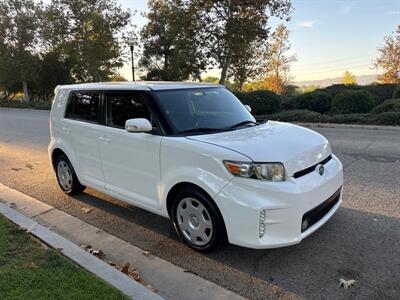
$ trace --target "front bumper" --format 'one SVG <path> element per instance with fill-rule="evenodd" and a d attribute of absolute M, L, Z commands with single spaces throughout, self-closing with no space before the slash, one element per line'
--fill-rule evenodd
<path fill-rule="evenodd" d="M 343 166 L 335 155 L 325 166 L 325 172 L 322 177 L 315 171 L 296 179 L 290 178 L 284 182 L 269 182 L 251 179 L 235 178 L 216 195 L 215 200 L 221 212 L 225 222 L 228 238 L 230 243 L 246 247 L 259 249 L 283 247 L 296 244 L 319 228 L 330 219 L 339 207 L 342 201 L 342 195 L 336 193 L 343 186 Z M 265 231 L 264 235 L 260 238 L 260 214 L 263 209 L 265 213 L 264 225 Z M 336 200 L 328 205 L 321 204 L 334 196 L 338 196 Z M 312 215 L 313 219 L 305 228 L 303 221 Z"/>

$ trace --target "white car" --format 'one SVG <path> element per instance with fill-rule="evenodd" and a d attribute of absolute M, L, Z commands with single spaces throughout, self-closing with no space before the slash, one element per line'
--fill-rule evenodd
<path fill-rule="evenodd" d="M 290 124 L 271 121 L 257 123 L 249 111 L 232 93 L 222 86 L 196 83 L 100 83 L 58 86 L 50 117 L 51 140 L 48 150 L 60 187 L 66 193 L 72 195 L 82 192 L 87 186 L 144 209 L 171 219 L 176 230 L 186 244 L 199 251 L 209 251 L 219 245 L 227 239 L 230 243 L 251 248 L 272 248 L 296 244 L 319 228 L 336 212 L 342 201 L 343 168 L 341 162 L 332 153 L 328 141 L 321 135 L 311 130 Z"/>

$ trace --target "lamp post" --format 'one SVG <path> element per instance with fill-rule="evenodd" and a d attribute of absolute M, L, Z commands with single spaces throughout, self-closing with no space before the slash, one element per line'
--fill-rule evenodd
<path fill-rule="evenodd" d="M 133 54 L 135 41 L 133 38 L 131 38 L 128 40 L 128 44 L 130 47 L 131 55 L 131 59 L 132 75 L 132 81 L 135 82 L 135 75 L 134 58 L 134 52 Z"/>

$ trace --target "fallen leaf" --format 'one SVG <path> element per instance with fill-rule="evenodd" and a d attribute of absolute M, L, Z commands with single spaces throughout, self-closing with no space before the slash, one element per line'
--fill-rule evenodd
<path fill-rule="evenodd" d="M 16 171 L 24 170 L 21 168 L 11 168 L 11 170 Z"/>
<path fill-rule="evenodd" d="M 10 202 L 6 204 L 8 207 L 13 208 L 17 205 L 13 202 Z"/>
<path fill-rule="evenodd" d="M 189 270 L 185 270 L 182 272 L 187 273 L 189 273 L 199 276 L 197 273 Z"/>
<path fill-rule="evenodd" d="M 120 270 L 121 272 L 128 275 L 129 273 L 129 271 L 130 263 L 126 263 Z"/>
<path fill-rule="evenodd" d="M 92 249 L 92 246 L 88 245 L 81 245 L 80 247 L 89 252 L 90 249 Z"/>
<path fill-rule="evenodd" d="M 156 292 L 156 289 L 152 286 L 148 284 L 146 287 L 148 289 L 153 292 Z"/>
<path fill-rule="evenodd" d="M 87 214 L 88 212 L 89 214 L 92 210 L 92 208 L 81 208 L 82 211 Z"/>
<path fill-rule="evenodd" d="M 129 276 L 135 280 L 138 281 L 140 281 L 141 278 L 139 272 L 136 270 L 131 270 L 133 271 L 129 272 Z"/>
<path fill-rule="evenodd" d="M 31 164 L 26 164 L 25 166 L 30 169 L 33 169 L 33 165 Z"/>
<path fill-rule="evenodd" d="M 92 251 L 90 253 L 97 257 L 101 258 L 104 257 L 105 254 L 103 253 L 101 249 L 100 250 L 96 250 L 92 249 Z"/>
<path fill-rule="evenodd" d="M 355 285 L 356 281 L 357 280 L 349 279 L 351 280 L 346 280 L 342 278 L 340 278 L 339 282 L 339 286 L 337 287 L 341 287 L 341 286 L 345 289 L 347 289 Z"/>
<path fill-rule="evenodd" d="M 148 256 L 152 253 L 149 251 L 144 250 L 142 253 L 144 254 L 142 255 Z"/>

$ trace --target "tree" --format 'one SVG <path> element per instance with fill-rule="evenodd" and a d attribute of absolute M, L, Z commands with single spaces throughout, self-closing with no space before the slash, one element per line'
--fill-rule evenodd
<path fill-rule="evenodd" d="M 59 53 L 62 57 L 67 57 L 71 64 L 71 72 L 75 80 L 79 82 L 108 80 L 124 62 L 123 57 L 122 43 L 123 39 L 123 32 L 129 24 L 131 13 L 129 10 L 125 10 L 113 0 L 53 0 L 46 8 L 42 30 L 42 35 L 47 47 Z"/>
<path fill-rule="evenodd" d="M 128 81 L 127 79 L 120 74 L 118 73 L 114 74 L 110 79 L 110 81 L 115 82 L 124 82 Z"/>
<path fill-rule="evenodd" d="M 356 76 L 348 71 L 345 71 L 343 75 L 342 82 L 342 84 L 349 85 L 357 85 L 357 80 Z"/>
<path fill-rule="evenodd" d="M 223 85 L 228 75 L 232 64 L 236 60 L 236 67 L 241 65 L 240 70 L 241 75 L 238 77 L 243 77 L 243 61 L 239 62 L 239 59 L 244 51 L 251 44 L 259 44 L 266 40 L 269 32 L 268 21 L 270 16 L 286 17 L 289 13 L 291 9 L 291 4 L 290 0 L 255 0 L 251 1 L 243 0 L 194 0 L 195 11 L 198 11 L 201 23 L 200 31 L 202 48 L 209 59 L 221 69 L 221 73 L 219 82 Z"/>
<path fill-rule="evenodd" d="M 0 3 L 0 82 L 6 90 L 12 92 L 22 87 L 24 94 L 24 101 L 29 101 L 30 99 L 28 88 L 28 83 L 34 81 L 35 75 L 35 66 L 37 59 L 37 55 L 35 52 L 37 48 L 37 37 L 38 25 L 37 12 L 40 5 L 31 0 L 5 0 Z M 18 84 L 21 86 L 17 89 Z"/>
<path fill-rule="evenodd" d="M 37 75 L 35 79 L 32 83 L 32 91 L 38 99 L 45 101 L 50 101 L 52 94 L 53 96 L 54 89 L 57 85 L 64 84 L 73 83 L 74 79 L 72 78 L 71 69 L 71 61 L 66 57 L 61 56 L 57 51 L 51 51 L 40 55 L 37 60 L 35 65 L 36 75 Z"/>
<path fill-rule="evenodd" d="M 266 50 L 264 46 L 257 43 L 252 43 L 245 47 L 239 55 L 235 55 L 232 62 L 231 67 L 229 74 L 234 80 L 235 89 L 242 91 L 245 82 L 249 79 L 261 79 L 263 72 L 263 67 L 266 57 Z"/>
<path fill-rule="evenodd" d="M 266 76 L 265 81 L 267 88 L 279 94 L 283 94 L 285 89 L 285 85 L 290 81 L 290 69 L 293 62 L 297 61 L 296 55 L 289 54 L 291 46 L 289 40 L 289 32 L 287 28 L 283 24 L 279 24 L 272 35 L 268 45 L 269 46 L 267 54 L 265 69 Z"/>
<path fill-rule="evenodd" d="M 392 36 L 386 36 L 384 40 L 384 45 L 378 48 L 378 56 L 375 61 L 374 67 L 378 70 L 380 70 L 384 72 L 378 76 L 378 80 L 383 83 L 400 83 L 400 25 L 398 25 L 396 32 L 394 32 Z"/>
<path fill-rule="evenodd" d="M 150 0 L 148 3 L 149 11 L 146 16 L 148 18 L 148 22 L 141 31 L 141 36 L 143 43 L 143 54 L 139 64 L 147 72 L 143 79 L 152 80 L 164 80 L 168 81 L 173 80 L 181 81 L 190 78 L 200 79 L 200 73 L 204 70 L 206 65 L 198 46 L 199 42 L 198 32 L 199 26 L 196 13 L 188 3 L 182 0 Z"/>

